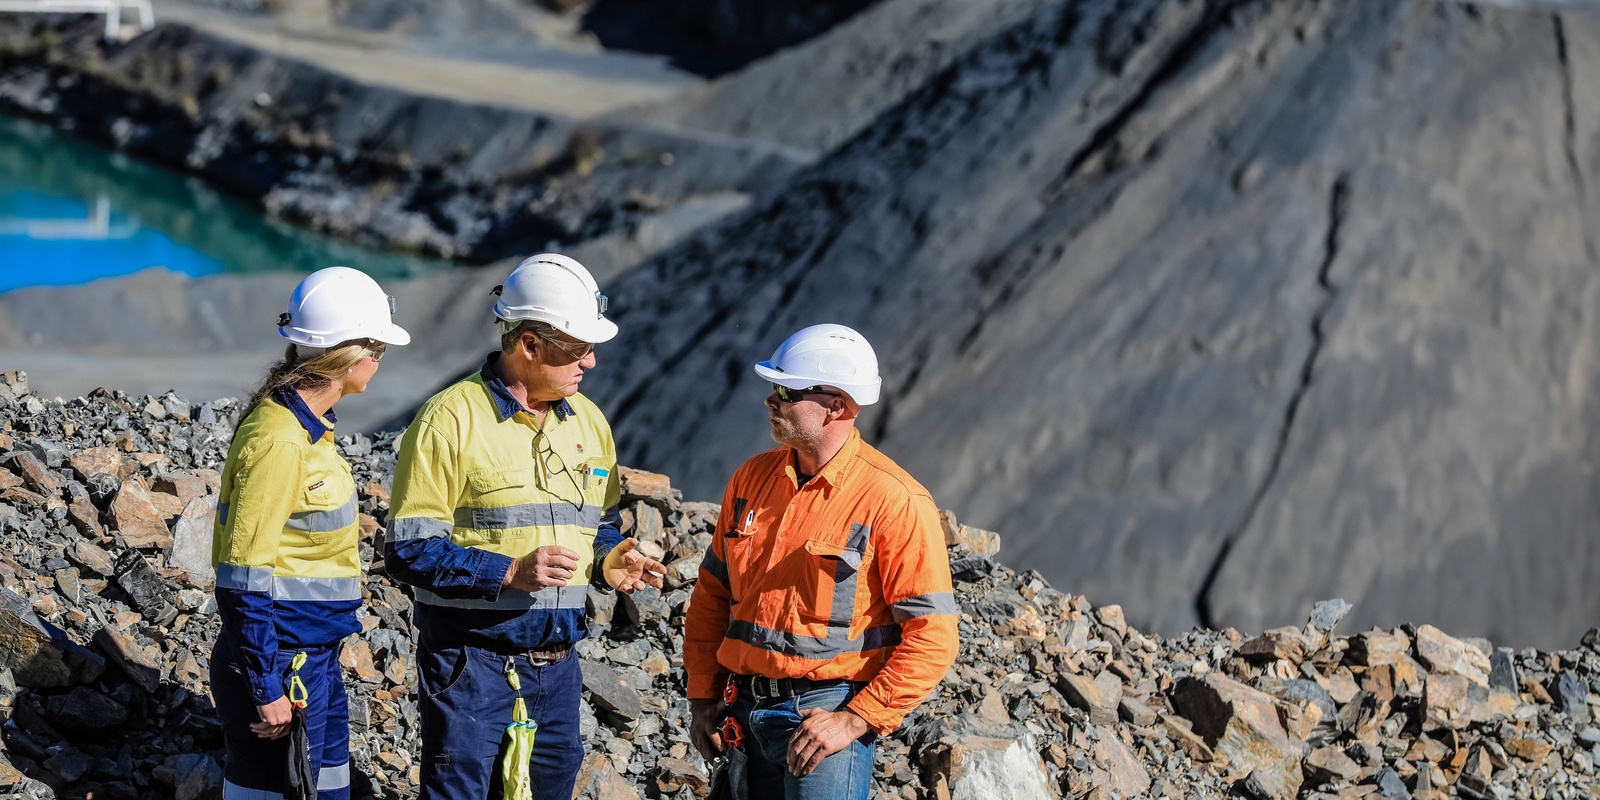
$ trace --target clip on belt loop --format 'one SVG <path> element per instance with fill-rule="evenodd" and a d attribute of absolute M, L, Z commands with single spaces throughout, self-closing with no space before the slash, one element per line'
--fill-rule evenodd
<path fill-rule="evenodd" d="M 299 676 L 299 671 L 307 660 L 306 652 L 301 651 L 296 653 L 291 662 L 289 684 L 287 693 L 292 706 L 301 709 L 307 708 L 308 694 L 307 688 Z"/>
<path fill-rule="evenodd" d="M 530 762 L 538 724 L 529 719 L 524 698 L 520 694 L 520 679 L 515 667 L 514 660 L 508 657 L 505 662 L 504 673 L 508 684 L 516 696 L 513 704 L 512 719 L 506 728 L 509 741 L 501 765 L 503 796 L 507 800 L 532 800 Z"/>
<path fill-rule="evenodd" d="M 742 727 L 733 716 L 724 717 L 719 732 L 725 744 L 743 751 L 743 732 Z"/>
<path fill-rule="evenodd" d="M 731 704 L 737 700 L 738 692 L 736 681 L 734 676 L 730 674 L 727 679 L 723 690 L 722 699 L 724 703 Z"/>

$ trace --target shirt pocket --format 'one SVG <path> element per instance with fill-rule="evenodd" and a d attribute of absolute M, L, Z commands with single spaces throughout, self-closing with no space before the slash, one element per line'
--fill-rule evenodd
<path fill-rule="evenodd" d="M 801 578 L 797 583 L 796 610 L 804 623 L 824 623 L 836 627 L 848 627 L 854 617 L 854 608 L 858 590 L 858 579 L 863 563 L 863 553 L 843 542 L 812 538 L 805 541 Z"/>
<path fill-rule="evenodd" d="M 607 459 L 596 458 L 585 461 L 579 468 L 578 477 L 585 504 L 603 509 L 606 507 L 607 486 L 614 480 L 615 465 Z"/>
<path fill-rule="evenodd" d="M 358 539 L 356 510 L 352 502 L 354 495 L 353 484 L 330 477 L 305 487 L 300 504 L 301 511 L 292 516 L 288 526 L 316 546 L 347 544 L 353 547 Z"/>
<path fill-rule="evenodd" d="M 529 482 L 529 471 L 524 468 L 486 468 L 471 471 L 467 475 L 467 483 L 472 495 L 468 499 L 469 505 L 477 497 L 491 494 L 505 490 L 526 487 Z"/>
<path fill-rule="evenodd" d="M 494 544 L 501 549 L 507 548 L 518 549 L 522 544 L 533 541 L 533 534 L 525 529 L 529 520 L 523 507 L 529 499 L 526 489 L 530 483 L 532 473 L 524 467 L 494 467 L 469 471 L 467 475 L 468 495 L 455 513 L 455 522 L 459 527 L 470 529 L 461 542 L 467 546 Z"/>
<path fill-rule="evenodd" d="M 751 536 L 729 536 L 725 535 L 723 539 L 725 562 L 727 566 L 729 579 L 729 588 L 732 602 L 737 603 L 742 595 L 746 593 L 749 582 L 747 578 L 752 568 L 752 555 L 755 551 Z"/>

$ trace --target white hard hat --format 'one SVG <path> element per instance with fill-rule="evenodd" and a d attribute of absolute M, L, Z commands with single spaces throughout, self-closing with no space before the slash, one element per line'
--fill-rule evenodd
<path fill-rule="evenodd" d="M 278 318 L 280 336 L 298 345 L 326 348 L 354 339 L 372 339 L 393 345 L 404 345 L 410 342 L 410 334 L 392 322 L 395 301 L 368 275 L 349 267 L 335 266 L 316 271 L 300 282 L 292 293 L 287 311 Z"/>
<path fill-rule="evenodd" d="M 506 323 L 507 330 L 519 320 L 544 321 L 580 341 L 594 344 L 611 340 L 619 332 L 616 324 L 604 317 L 607 300 L 588 271 L 576 260 L 560 254 L 546 253 L 530 257 L 519 264 L 503 284 L 495 289 L 498 299 L 493 308 L 494 315 Z"/>
<path fill-rule="evenodd" d="M 818 385 L 832 386 L 844 391 L 858 404 L 864 406 L 878 402 L 881 385 L 876 354 L 862 334 L 848 327 L 835 324 L 820 324 L 805 328 L 788 337 L 778 348 L 770 360 L 755 364 L 754 371 L 764 379 L 790 389 L 803 389 Z"/>

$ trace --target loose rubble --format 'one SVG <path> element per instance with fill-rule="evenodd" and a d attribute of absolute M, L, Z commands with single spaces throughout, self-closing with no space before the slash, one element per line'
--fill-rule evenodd
<path fill-rule="evenodd" d="M 1512 651 L 1479 639 L 1459 639 L 1427 624 L 1347 635 L 1334 632 L 1350 605 L 1338 600 L 1317 604 L 1306 625 L 1246 636 L 1232 629 L 1161 638 L 1129 627 L 1118 605 L 1099 606 L 997 562 L 1001 538 L 943 513 L 961 615 L 962 657 L 931 698 L 879 747 L 874 799 L 1074 797 L 1549 798 L 1593 795 L 1600 740 L 1590 709 L 1600 685 L 1600 632 L 1568 652 Z M 0 374 L 0 798 L 196 799 L 220 797 L 222 744 L 207 688 L 210 647 L 218 628 L 208 551 L 219 473 L 241 404 L 228 400 L 193 405 L 176 396 L 134 398 L 107 391 L 64 402 L 31 395 L 24 374 Z M 611 800 L 703 798 L 709 791 L 708 769 L 689 744 L 681 649 L 683 616 L 719 510 L 715 504 L 684 501 L 665 476 L 623 469 L 623 522 L 645 552 L 669 565 L 666 589 L 592 596 L 593 636 L 579 645 L 585 688 L 581 725 L 590 751 L 579 780 L 580 795 Z M 338 439 L 356 474 L 368 578 L 361 633 L 348 639 L 341 658 L 349 688 L 356 797 L 411 798 L 419 780 L 409 591 L 388 580 L 373 549 L 381 544 L 398 433 Z"/>

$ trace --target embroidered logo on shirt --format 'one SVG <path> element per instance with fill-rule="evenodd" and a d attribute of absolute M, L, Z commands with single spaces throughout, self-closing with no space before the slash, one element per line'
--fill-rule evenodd
<path fill-rule="evenodd" d="M 313 491 L 322 487 L 325 483 L 325 481 L 318 481 L 318 482 L 308 487 L 307 486 L 307 491 Z"/>

